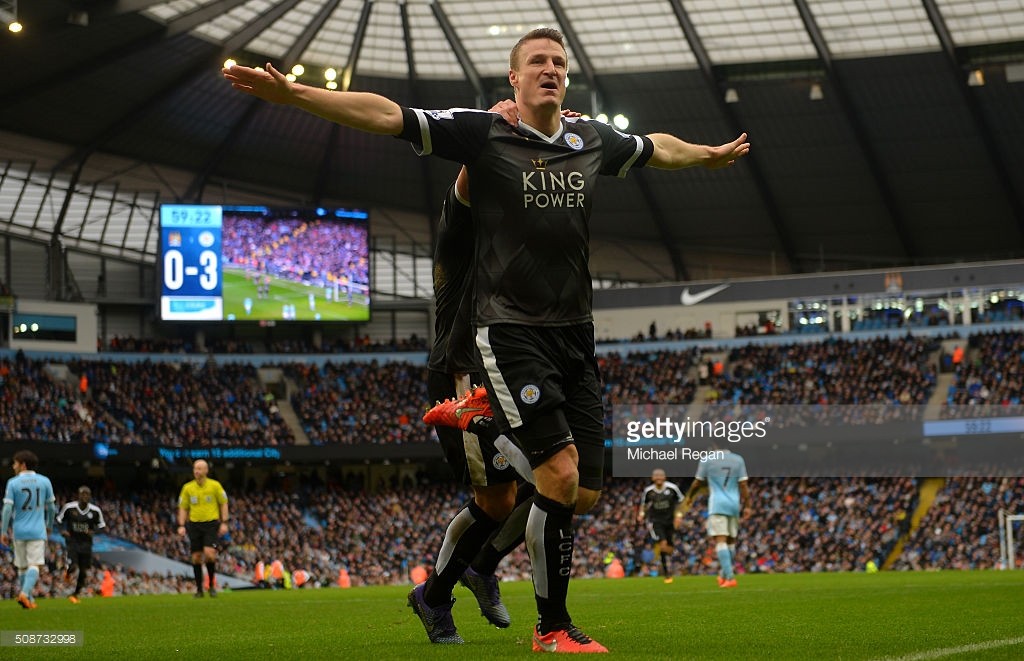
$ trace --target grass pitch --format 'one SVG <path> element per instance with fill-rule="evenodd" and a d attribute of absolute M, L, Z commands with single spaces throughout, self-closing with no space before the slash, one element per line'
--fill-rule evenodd
<path fill-rule="evenodd" d="M 326 300 L 323 288 L 273 277 L 270 287 L 270 298 L 259 299 L 256 286 L 242 270 L 224 268 L 223 273 L 223 302 L 225 320 L 232 314 L 235 321 L 258 320 L 283 320 L 283 305 L 295 305 L 295 320 L 306 321 L 317 320 L 317 313 L 320 321 L 364 321 L 369 319 L 369 305 L 365 294 L 356 294 L 350 306 L 344 296 L 341 302 Z M 252 308 L 249 314 L 245 312 L 244 301 L 247 297 L 252 300 Z M 315 310 L 309 306 L 309 293 L 315 295 Z"/>
<path fill-rule="evenodd" d="M 842 660 L 1024 659 L 1024 628 L 1020 609 L 1024 599 L 1024 572 L 971 572 L 789 575 L 741 576 L 739 589 L 719 590 L 711 577 L 677 578 L 671 586 L 656 578 L 578 580 L 570 587 L 570 608 L 578 624 L 622 659 L 723 659 Z M 531 586 L 527 583 L 505 583 L 501 589 L 514 621 L 510 630 L 495 630 L 481 617 L 471 593 L 457 586 L 454 616 L 466 646 L 436 646 L 429 644 L 418 620 L 404 604 L 409 587 L 227 592 L 214 599 L 194 600 L 191 595 L 90 598 L 75 606 L 64 600 L 40 600 L 38 609 L 26 612 L 9 599 L 0 603 L 0 631 L 82 631 L 85 645 L 73 648 L 0 649 L 1 658 L 178 659 L 513 659 L 530 655 L 530 633 L 535 614 Z"/>

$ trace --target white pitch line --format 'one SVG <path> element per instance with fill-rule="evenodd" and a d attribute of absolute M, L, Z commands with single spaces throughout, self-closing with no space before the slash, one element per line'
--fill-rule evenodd
<path fill-rule="evenodd" d="M 1013 638 L 975 643 L 954 647 L 941 648 L 914 653 L 909 655 L 894 657 L 885 657 L 877 661 L 923 661 L 951 656 L 988 650 L 1024 644 L 1024 637 Z"/>

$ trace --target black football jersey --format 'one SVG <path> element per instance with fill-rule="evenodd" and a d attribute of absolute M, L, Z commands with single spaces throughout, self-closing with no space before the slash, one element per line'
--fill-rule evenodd
<path fill-rule="evenodd" d="M 69 533 L 69 543 L 75 543 L 81 545 L 91 545 L 92 534 L 105 527 L 105 522 L 101 511 L 95 504 L 89 503 L 84 510 L 80 508 L 78 501 L 71 501 L 64 506 L 56 517 L 56 522 L 64 528 Z"/>
<path fill-rule="evenodd" d="M 428 366 L 432 369 L 447 374 L 475 372 L 475 358 L 470 309 L 472 305 L 471 279 L 474 244 L 473 226 L 470 208 L 457 198 L 454 183 L 449 189 L 444 201 L 438 226 L 433 269 L 433 282 L 435 298 L 435 339 L 431 349 Z"/>
<path fill-rule="evenodd" d="M 670 481 L 666 481 L 659 490 L 654 484 L 648 485 L 643 492 L 641 505 L 650 523 L 658 523 L 667 524 L 672 522 L 675 508 L 684 500 L 684 496 L 676 484 Z"/>
<path fill-rule="evenodd" d="M 479 327 L 503 322 L 539 326 L 563 326 L 592 321 L 592 280 L 589 268 L 589 219 L 598 175 L 624 176 L 631 168 L 644 166 L 653 152 L 653 143 L 646 137 L 622 133 L 607 125 L 596 121 L 562 118 L 557 134 L 549 137 L 522 123 L 513 128 L 497 113 L 460 109 L 430 111 L 404 108 L 404 128 L 399 137 L 411 141 L 422 155 L 434 154 L 467 165 L 475 230 L 473 323 Z"/>

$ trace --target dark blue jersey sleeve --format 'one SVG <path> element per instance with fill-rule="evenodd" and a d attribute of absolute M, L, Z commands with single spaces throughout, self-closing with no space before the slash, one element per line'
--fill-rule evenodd
<path fill-rule="evenodd" d="M 434 155 L 467 165 L 475 162 L 485 145 L 493 123 L 500 116 L 490 112 L 468 109 L 428 110 L 403 107 L 403 129 L 397 137 L 411 142 L 418 154 L 423 156 Z"/>
<path fill-rule="evenodd" d="M 654 147 L 653 142 L 645 136 L 623 133 L 608 125 L 591 119 L 591 124 L 601 136 L 602 142 L 602 161 L 601 174 L 620 177 L 624 177 L 630 169 L 644 167 L 653 153 Z"/>

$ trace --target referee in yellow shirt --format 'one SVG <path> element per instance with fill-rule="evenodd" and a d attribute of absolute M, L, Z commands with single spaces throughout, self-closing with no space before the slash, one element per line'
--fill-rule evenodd
<path fill-rule="evenodd" d="M 187 483 L 182 487 L 179 498 L 177 518 L 179 535 L 188 535 L 190 541 L 191 557 L 197 589 L 195 597 L 201 599 L 204 595 L 202 567 L 204 558 L 209 578 L 209 593 L 211 597 L 216 597 L 215 578 L 218 539 L 227 534 L 229 517 L 227 496 L 220 483 L 208 477 L 209 465 L 205 460 L 196 460 L 193 465 L 194 480 Z"/>

